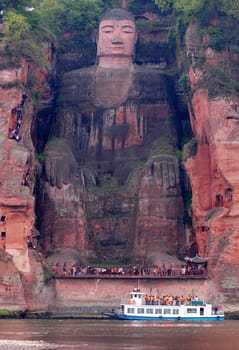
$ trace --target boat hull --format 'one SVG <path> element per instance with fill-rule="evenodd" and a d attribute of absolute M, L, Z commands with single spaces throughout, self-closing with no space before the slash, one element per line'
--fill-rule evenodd
<path fill-rule="evenodd" d="M 187 317 L 183 316 L 183 317 L 178 316 L 174 317 L 168 317 L 160 316 L 156 317 L 134 316 L 112 313 L 105 313 L 104 315 L 112 319 L 125 320 L 131 320 L 138 321 L 136 320 L 143 321 L 210 321 L 223 321 L 224 319 L 224 315 L 216 315 L 201 317 Z"/>

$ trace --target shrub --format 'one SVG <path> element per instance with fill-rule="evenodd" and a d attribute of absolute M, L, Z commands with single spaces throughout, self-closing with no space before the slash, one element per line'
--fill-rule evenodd
<path fill-rule="evenodd" d="M 189 83 L 188 76 L 185 74 L 184 74 L 179 78 L 178 83 L 178 85 L 180 89 L 186 97 L 187 96 L 188 96 L 191 91 L 191 88 Z"/>
<path fill-rule="evenodd" d="M 44 154 L 39 154 L 37 158 L 39 162 L 39 163 L 44 164 L 45 160 L 45 158 Z"/>
<path fill-rule="evenodd" d="M 21 14 L 17 13 L 14 9 L 7 11 L 7 13 L 4 19 L 5 23 L 3 32 L 5 41 L 11 42 L 12 41 L 17 41 L 21 39 L 22 35 L 26 32 L 30 30 L 30 25 L 27 21 L 26 17 L 25 17 Z"/>
<path fill-rule="evenodd" d="M 232 74 L 233 68 L 229 65 L 221 65 L 223 64 L 215 66 L 211 65 L 205 67 L 205 71 L 203 76 L 199 83 L 199 87 L 203 88 L 208 89 L 208 93 L 210 98 L 214 98 L 218 96 L 226 97 L 231 96 L 234 92 L 239 93 L 239 85 L 238 81 L 234 78 L 235 74 Z"/>
<path fill-rule="evenodd" d="M 46 285 L 49 284 L 54 275 L 50 267 L 51 266 L 49 266 L 45 264 L 41 267 L 43 267 L 44 278 L 44 282 Z"/>
<path fill-rule="evenodd" d="M 196 138 L 192 138 L 188 143 L 184 145 L 183 150 L 183 161 L 185 161 L 189 158 L 196 155 L 197 151 L 198 140 Z"/>
<path fill-rule="evenodd" d="M 219 51 L 223 49 L 224 45 L 224 40 L 223 35 L 219 27 L 214 27 L 209 30 L 210 40 L 210 46 L 214 49 Z"/>

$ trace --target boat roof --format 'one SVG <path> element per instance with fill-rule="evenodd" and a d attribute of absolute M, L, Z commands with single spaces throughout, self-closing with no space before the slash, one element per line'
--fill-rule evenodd
<path fill-rule="evenodd" d="M 184 260 L 187 262 L 196 263 L 196 264 L 205 263 L 208 261 L 208 257 L 202 258 L 198 255 L 196 253 L 195 257 L 191 258 L 186 256 L 185 258 L 184 256 Z"/>
<path fill-rule="evenodd" d="M 137 294 L 135 293 L 143 295 L 146 293 L 140 291 L 140 289 L 136 288 L 129 293 L 131 294 Z"/>

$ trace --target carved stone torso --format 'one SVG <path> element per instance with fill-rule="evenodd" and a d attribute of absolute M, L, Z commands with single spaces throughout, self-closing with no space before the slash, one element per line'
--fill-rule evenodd
<path fill-rule="evenodd" d="M 133 78 L 133 66 L 129 65 L 131 66 L 123 68 L 117 69 L 110 69 L 98 67 L 95 72 L 94 85 L 94 96 L 95 104 L 99 106 L 108 107 L 112 107 L 118 105 L 122 103 L 126 100 L 129 95 L 130 89 L 132 88 Z"/>
<path fill-rule="evenodd" d="M 135 66 L 119 69 L 108 69 L 97 67 L 92 67 L 68 73 L 63 77 L 61 88 L 61 96 L 59 100 L 59 110 L 57 136 L 65 138 L 71 146 L 78 161 L 87 154 L 94 154 L 110 150 L 122 150 L 139 145 L 143 145 L 146 141 L 153 142 L 156 138 L 170 135 L 171 139 L 175 139 L 175 127 L 173 123 L 173 114 L 167 98 L 167 84 L 165 75 L 155 69 L 147 69 Z"/>

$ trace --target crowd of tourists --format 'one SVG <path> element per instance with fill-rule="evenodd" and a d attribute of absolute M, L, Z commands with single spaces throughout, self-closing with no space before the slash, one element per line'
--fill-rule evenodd
<path fill-rule="evenodd" d="M 168 305 L 172 306 L 177 305 L 177 306 L 185 304 L 187 305 L 191 305 L 192 301 L 197 302 L 198 301 L 198 297 L 196 296 L 189 295 L 186 297 L 183 296 L 165 295 L 162 297 L 161 298 L 157 295 L 145 295 L 144 300 L 146 305 Z"/>
<path fill-rule="evenodd" d="M 205 266 L 199 265 L 181 265 L 173 266 L 171 263 L 168 267 L 164 264 L 160 267 L 140 267 L 136 266 L 132 267 L 91 267 L 93 266 L 82 267 L 76 264 L 72 263 L 56 263 L 51 266 L 53 273 L 57 276 L 67 277 L 68 276 L 76 277 L 93 276 L 114 276 L 118 277 L 131 276 L 165 277 L 169 278 L 169 277 L 192 276 L 206 276 L 207 270 Z"/>
<path fill-rule="evenodd" d="M 15 115 L 15 119 L 14 128 L 10 130 L 10 135 L 8 136 L 12 139 L 15 139 L 18 143 L 21 139 L 19 132 L 22 123 L 23 115 L 23 109 L 27 96 L 25 92 L 22 93 L 22 98 L 20 103 L 16 108 L 12 109 L 12 114 Z"/>

